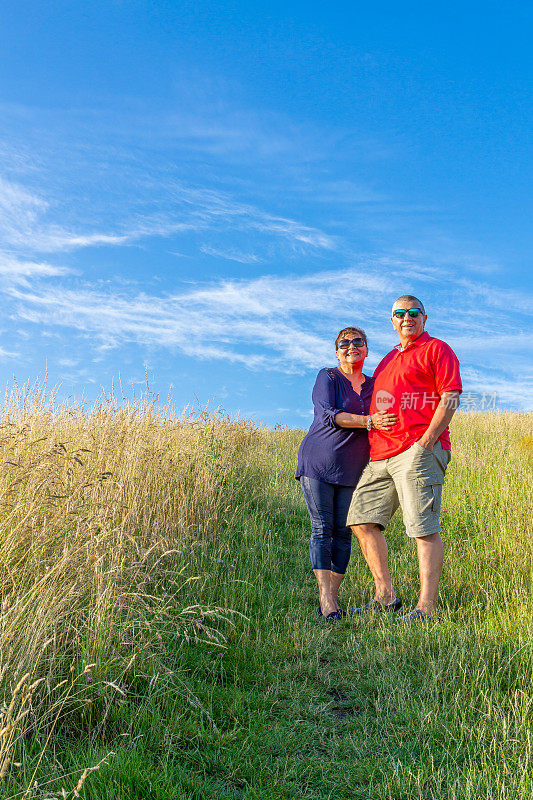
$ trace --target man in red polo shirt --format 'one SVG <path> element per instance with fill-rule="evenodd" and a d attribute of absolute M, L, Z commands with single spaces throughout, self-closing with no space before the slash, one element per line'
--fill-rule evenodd
<path fill-rule="evenodd" d="M 407 535 L 416 539 L 421 586 L 417 606 L 401 619 L 407 622 L 430 622 L 437 619 L 438 586 L 443 564 L 443 545 L 439 534 L 441 497 L 445 471 L 450 459 L 450 440 L 448 426 L 459 403 L 459 395 L 462 390 L 458 359 L 446 343 L 430 336 L 424 329 L 427 316 L 420 300 L 410 295 L 404 295 L 393 304 L 391 321 L 401 341 L 380 363 L 373 374 L 375 379 L 370 414 L 387 410 L 397 415 L 398 423 L 389 430 L 370 430 L 370 462 L 363 472 L 352 500 L 347 521 L 358 538 L 362 552 L 374 578 L 376 591 L 374 599 L 356 611 L 362 613 L 401 611 L 403 607 L 393 588 L 388 565 L 388 551 L 383 531 L 400 504 Z"/>

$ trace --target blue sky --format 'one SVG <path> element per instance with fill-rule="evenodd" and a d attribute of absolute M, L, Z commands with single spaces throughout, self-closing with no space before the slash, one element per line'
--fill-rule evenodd
<path fill-rule="evenodd" d="M 47 373 L 49 386 L 59 385 L 59 396 L 92 399 L 121 380 L 125 392 L 142 391 L 147 373 L 151 391 L 166 399 L 170 386 L 177 408 L 220 407 L 267 425 L 308 426 L 311 388 L 318 368 L 335 363 L 333 340 L 346 323 L 365 327 L 370 343 L 368 373 L 396 342 L 389 320 L 391 301 L 406 291 L 422 297 L 429 315 L 427 330 L 451 343 L 460 358 L 465 391 L 497 398 L 502 407 L 530 411 L 533 406 L 531 168 L 532 95 L 531 6 L 524 3 L 337 3 L 331 8 L 322 3 L 94 2 L 0 2 L 3 66 L 0 77 L 0 278 L 3 302 L 0 344 L 0 381 L 24 383 Z"/>

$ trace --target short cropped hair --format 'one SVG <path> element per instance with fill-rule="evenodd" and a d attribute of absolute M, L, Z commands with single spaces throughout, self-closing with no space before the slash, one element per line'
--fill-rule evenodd
<path fill-rule="evenodd" d="M 401 296 L 394 302 L 393 307 L 399 302 L 412 302 L 410 303 L 416 302 L 424 315 L 426 313 L 425 309 L 423 304 L 421 300 L 414 296 L 406 294 Z"/>
<path fill-rule="evenodd" d="M 363 338 L 365 345 L 368 345 L 367 336 L 363 329 L 356 327 L 346 327 L 340 331 L 336 338 L 335 343 L 335 348 L 337 351 L 339 341 L 344 338 L 349 334 L 356 334 Z"/>

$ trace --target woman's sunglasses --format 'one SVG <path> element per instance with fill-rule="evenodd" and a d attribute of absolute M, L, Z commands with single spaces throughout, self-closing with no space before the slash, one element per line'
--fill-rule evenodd
<path fill-rule="evenodd" d="M 402 309 L 397 309 L 392 312 L 392 315 L 400 319 L 404 318 L 406 314 L 413 318 L 417 318 L 421 314 L 423 314 L 422 310 L 418 308 L 412 308 L 408 310 Z"/>
<path fill-rule="evenodd" d="M 343 339 L 338 342 L 337 349 L 345 349 L 349 348 L 350 344 L 353 344 L 355 347 L 360 348 L 366 345 L 364 339 L 358 337 L 353 339 Z"/>

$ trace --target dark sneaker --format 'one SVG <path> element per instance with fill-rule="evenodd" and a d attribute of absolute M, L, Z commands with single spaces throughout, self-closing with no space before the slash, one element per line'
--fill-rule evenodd
<path fill-rule="evenodd" d="M 371 615 L 377 613 L 384 613 L 393 612 L 400 613 L 403 609 L 403 605 L 400 597 L 396 597 L 395 600 L 387 604 L 382 603 L 374 599 L 369 602 L 364 606 L 354 609 L 352 613 L 355 615 Z"/>
<path fill-rule="evenodd" d="M 340 608 L 338 609 L 340 610 L 331 613 L 325 618 L 328 619 L 332 616 L 332 614 L 340 615 L 340 618 L 345 619 L 348 615 L 348 614 L 344 609 Z M 323 617 L 323 616 L 320 605 L 319 604 L 317 611 L 319 617 Z"/>
<path fill-rule="evenodd" d="M 420 608 L 416 608 L 404 615 L 400 618 L 400 622 L 404 624 L 418 623 L 427 624 L 431 624 L 437 622 L 440 618 L 437 612 L 431 615 L 424 612 Z"/>
<path fill-rule="evenodd" d="M 337 622 L 341 621 L 347 617 L 346 613 L 341 610 L 329 613 L 326 617 L 322 616 L 322 620 L 329 622 Z"/>

